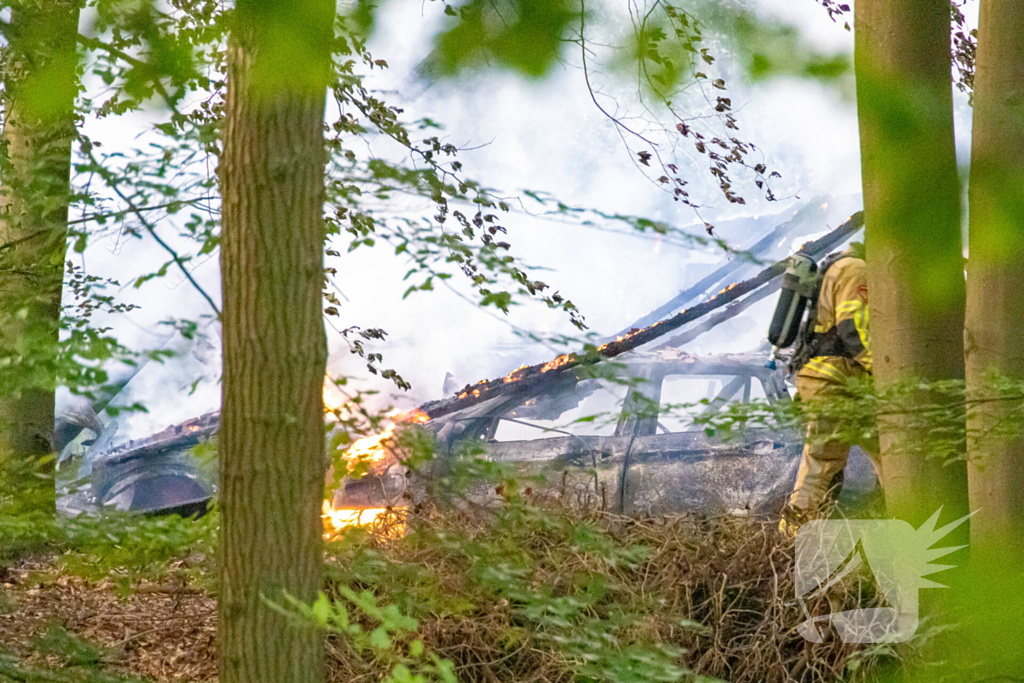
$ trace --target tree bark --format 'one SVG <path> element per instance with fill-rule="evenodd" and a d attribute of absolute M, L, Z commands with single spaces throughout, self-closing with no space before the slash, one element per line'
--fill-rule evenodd
<path fill-rule="evenodd" d="M 326 465 L 322 390 L 327 354 L 321 299 L 325 229 L 323 219 L 325 153 L 323 127 L 335 4 L 330 0 L 238 0 L 229 47 L 224 146 L 219 166 L 222 197 L 223 388 L 220 436 L 221 553 L 219 619 L 219 676 L 221 683 L 304 683 L 324 680 L 323 637 L 312 626 L 287 619 L 268 607 L 267 601 L 286 605 L 289 596 L 310 603 L 316 596 L 322 582 L 322 505 Z"/>
<path fill-rule="evenodd" d="M 855 12 L 855 62 L 865 221 L 865 239 L 875 381 L 881 391 L 914 380 L 932 381 L 963 378 L 963 329 L 965 297 L 960 210 L 960 192 L 955 159 L 950 61 L 950 10 L 948 0 L 858 0 Z M 928 457 L 929 429 L 914 426 L 908 415 L 879 421 L 882 471 L 888 513 L 917 525 L 942 506 L 942 523 L 959 517 L 967 512 L 966 467 L 962 459 L 944 462 Z M 934 395 L 911 396 L 912 401 L 933 401 Z"/>
<path fill-rule="evenodd" d="M 17 476 L 19 508 L 48 511 L 54 510 L 53 464 L 55 363 L 58 338 L 70 188 L 70 163 L 76 123 L 74 105 L 78 89 L 76 41 L 80 9 L 78 0 L 23 0 L 11 4 L 10 21 L 5 30 L 8 44 L 4 68 L 4 114 L 0 158 L 0 365 L 0 466 L 8 476 Z"/>
<path fill-rule="evenodd" d="M 985 555 L 1011 553 L 1024 560 L 1024 437 L 1004 431 L 1004 426 L 1020 425 L 1020 404 L 997 400 L 1000 394 L 988 381 L 992 371 L 1017 381 L 1024 380 L 1024 335 L 1021 330 L 1021 297 L 1024 292 L 1024 40 L 1024 4 L 1014 0 L 985 0 L 981 3 L 975 85 L 970 190 L 970 216 L 965 351 L 968 398 L 981 400 L 968 414 L 970 507 L 978 512 L 972 518 L 972 554 Z"/>

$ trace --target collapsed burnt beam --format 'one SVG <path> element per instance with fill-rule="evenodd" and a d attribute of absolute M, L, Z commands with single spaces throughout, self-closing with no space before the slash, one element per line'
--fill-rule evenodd
<path fill-rule="evenodd" d="M 597 363 L 633 350 L 727 305 L 767 284 L 784 273 L 788 258 L 762 269 L 755 277 L 732 285 L 710 299 L 648 327 L 628 334 L 623 338 L 603 344 L 590 352 L 565 354 L 543 364 L 538 364 L 514 371 L 505 377 L 482 381 L 453 398 L 425 403 L 419 408 L 432 419 L 455 412 L 497 397 L 522 398 L 539 392 L 553 380 L 578 367 Z M 843 241 L 863 226 L 863 212 L 857 212 L 844 223 L 821 238 L 802 245 L 798 253 L 807 254 L 817 257 Z"/>
<path fill-rule="evenodd" d="M 689 302 L 696 297 L 733 277 L 750 262 L 742 259 L 734 259 L 725 264 L 693 285 L 682 291 L 666 303 L 637 320 L 631 325 L 618 333 L 622 337 L 632 329 L 643 328 L 656 322 Z M 759 257 L 779 240 L 785 237 L 807 222 L 824 217 L 825 213 L 820 204 L 826 197 L 816 197 L 788 220 L 777 226 L 747 250 L 752 257 Z"/>
<path fill-rule="evenodd" d="M 723 310 L 696 325 L 689 327 L 682 333 L 654 348 L 658 350 L 672 348 L 681 348 L 701 335 L 722 323 L 737 316 L 754 304 L 776 293 L 781 286 L 781 282 L 776 281 L 769 284 L 744 299 L 732 303 Z"/>
<path fill-rule="evenodd" d="M 668 348 L 681 348 L 701 335 L 722 323 L 740 314 L 754 304 L 778 292 L 781 287 L 781 280 L 776 279 L 744 299 L 732 303 L 723 310 L 696 325 L 689 327 L 683 332 L 658 346 L 656 350 Z M 859 229 L 859 227 L 844 236 L 819 245 L 818 251 L 809 250 L 800 252 L 806 253 L 814 259 L 819 260 L 840 243 Z"/>

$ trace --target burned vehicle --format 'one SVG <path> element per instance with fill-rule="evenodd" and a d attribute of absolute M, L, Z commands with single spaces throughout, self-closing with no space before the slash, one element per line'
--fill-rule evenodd
<path fill-rule="evenodd" d="M 614 337 L 581 352 L 564 354 L 544 363 L 520 367 L 504 376 L 469 385 L 445 399 L 424 403 L 396 423 L 412 421 L 433 433 L 437 455 L 425 472 L 409 472 L 379 434 L 356 443 L 350 451 L 371 451 L 371 474 L 342 481 L 324 513 L 338 524 L 360 523 L 377 511 L 407 506 L 432 494 L 428 479 L 437 479 L 451 460 L 469 452 L 508 466 L 525 476 L 540 475 L 552 486 L 606 510 L 627 515 L 655 515 L 696 511 L 711 514 L 763 514 L 778 511 L 794 483 L 802 448 L 800 433 L 751 430 L 729 440 L 694 426 L 693 416 L 713 413 L 731 402 L 764 399 L 771 403 L 791 400 L 783 369 L 763 340 L 751 353 L 699 354 L 685 350 L 698 338 L 779 291 L 786 258 L 802 238 L 799 252 L 818 260 L 848 241 L 863 225 L 860 212 L 822 235 L 826 203 L 818 198 L 746 248 L 756 259 L 733 259 L 709 273 Z M 65 495 L 65 510 L 110 507 L 142 512 L 199 510 L 214 493 L 214 482 L 192 451 L 216 432 L 217 413 L 211 413 L 148 437 L 114 446 L 102 433 L 87 442 L 77 435 L 80 461 L 87 464 L 76 492 Z M 859 506 L 878 491 L 874 471 L 865 455 L 854 448 L 847 470 L 841 502 Z M 483 484 L 473 494 L 484 500 L 494 497 L 494 490 Z M 97 426 L 82 429 L 92 435 Z"/>
<path fill-rule="evenodd" d="M 214 411 L 159 429 L 160 419 L 173 420 L 175 413 L 155 415 L 133 413 L 131 405 L 161 385 L 161 365 L 149 359 L 159 354 L 149 354 L 137 365 L 116 365 L 109 369 L 110 382 L 95 390 L 90 397 L 58 393 L 55 439 L 59 454 L 56 476 L 58 510 L 69 515 L 95 512 L 105 508 L 138 513 L 179 513 L 185 515 L 203 513 L 216 491 L 216 466 L 212 448 L 203 448 L 217 433 L 219 411 Z M 200 373 L 215 357 L 202 339 L 168 333 L 161 337 L 160 353 L 173 353 L 191 362 L 190 374 Z M 178 410 L 183 418 L 193 408 L 183 401 Z"/>
<path fill-rule="evenodd" d="M 748 431 L 736 439 L 724 440 L 677 416 L 672 393 L 698 384 L 710 390 L 698 409 L 707 415 L 732 401 L 763 398 L 770 402 L 791 400 L 784 372 L 767 345 L 747 354 L 698 356 L 681 349 L 701 335 L 778 291 L 785 262 L 779 261 L 743 281 L 725 284 L 741 273 L 745 264 L 729 263 L 638 322 L 656 321 L 642 328 L 631 328 L 588 353 L 562 355 L 544 364 L 520 368 L 500 378 L 467 386 L 452 398 L 421 404 L 414 413 L 436 436 L 440 457 L 457 457 L 462 452 L 476 452 L 493 461 L 509 464 L 524 475 L 537 474 L 582 498 L 591 497 L 605 509 L 628 515 L 691 512 L 738 514 L 763 514 L 777 511 L 793 487 L 802 449 L 802 437 L 794 432 Z M 409 487 L 399 460 L 380 455 L 375 476 L 344 482 L 335 495 L 333 509 L 379 509 L 413 502 L 423 492 Z M 875 471 L 864 452 L 852 449 L 840 503 L 853 507 L 867 504 L 879 492 Z M 817 260 L 844 243 L 862 227 L 862 215 L 858 213 L 820 238 L 803 243 L 799 251 Z M 777 256 L 771 249 L 785 246 L 803 221 L 781 225 L 754 246 L 758 256 Z M 705 291 L 720 288 L 718 294 L 669 317 L 658 317 L 688 304 Z M 594 412 L 612 416 L 605 433 L 594 433 Z M 577 433 L 571 426 L 582 418 L 590 433 Z M 606 400 L 588 408 L 586 403 L 603 394 Z M 681 331 L 666 341 L 661 338 L 675 330 Z M 518 436 L 506 427 L 520 427 Z"/>
<path fill-rule="evenodd" d="M 96 441 L 100 448 L 93 452 L 88 448 L 79 456 L 88 470 L 83 473 L 80 465 L 77 478 L 70 481 L 65 478 L 64 490 L 58 500 L 59 509 L 66 514 L 78 514 L 106 507 L 129 512 L 179 514 L 186 516 L 203 513 L 215 492 L 215 466 L 196 454 L 196 447 L 209 441 L 216 434 L 219 414 L 214 412 L 168 428 L 144 439 L 127 441 L 106 450 L 102 441 Z"/>
<path fill-rule="evenodd" d="M 732 401 L 764 396 L 769 402 L 791 400 L 779 369 L 773 369 L 769 352 L 699 358 L 678 350 L 628 354 L 615 365 L 619 376 L 596 377 L 582 369 L 565 373 L 537 398 L 500 396 L 419 424 L 435 433 L 439 459 L 476 455 L 509 466 L 524 478 L 540 476 L 547 486 L 588 505 L 624 515 L 655 515 L 691 512 L 711 514 L 762 515 L 778 511 L 793 487 L 802 449 L 802 439 L 798 433 L 749 430 L 732 439 L 710 436 L 700 427 L 673 431 L 665 422 L 672 421 L 673 426 L 689 422 L 664 395 L 666 389 L 721 387 L 698 406 L 707 415 Z M 371 475 L 342 482 L 333 499 L 333 510 L 382 509 L 409 505 L 424 495 L 425 488 L 410 477 L 398 458 L 381 455 Z M 863 452 L 853 449 L 840 503 L 853 508 L 868 504 L 878 490 L 873 468 Z M 604 430 L 596 428 L 587 404 L 595 408 L 621 406 L 618 412 L 605 413 Z M 571 433 L 573 416 L 583 416 L 587 431 L 608 431 L 607 435 Z M 483 485 L 469 491 L 468 498 L 485 503 L 496 496 Z M 429 403 L 416 414 L 428 414 Z"/>

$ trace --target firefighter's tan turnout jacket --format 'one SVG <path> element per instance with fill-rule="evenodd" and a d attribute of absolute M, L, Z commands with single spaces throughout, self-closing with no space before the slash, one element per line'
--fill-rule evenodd
<path fill-rule="evenodd" d="M 797 376 L 818 378 L 842 383 L 849 377 L 872 372 L 872 360 L 870 346 L 868 294 L 864 261 L 848 251 L 826 271 L 819 294 L 815 333 L 825 333 L 835 327 L 846 348 L 850 351 L 850 357 L 840 356 L 819 356 L 812 358 L 797 372 Z"/>

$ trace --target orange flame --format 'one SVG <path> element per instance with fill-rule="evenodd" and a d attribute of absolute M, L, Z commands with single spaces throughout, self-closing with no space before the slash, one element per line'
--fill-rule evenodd
<path fill-rule="evenodd" d="M 404 511 L 405 508 L 334 509 L 330 501 L 324 499 L 322 507 L 322 517 L 324 521 L 324 539 L 328 540 L 344 530 L 350 528 L 371 526 L 390 512 Z M 391 528 L 387 529 L 387 536 L 396 538 L 405 534 L 406 525 L 403 521 Z"/>
<path fill-rule="evenodd" d="M 521 378 L 522 371 L 528 367 L 525 363 L 518 368 L 509 373 L 508 375 L 503 378 L 503 383 L 509 383 L 517 381 Z"/>
<path fill-rule="evenodd" d="M 411 411 L 397 415 L 393 418 L 397 421 L 405 423 L 411 423 L 420 424 L 428 422 L 431 418 L 428 414 L 416 408 Z"/>
<path fill-rule="evenodd" d="M 617 343 L 629 340 L 647 329 L 650 329 L 659 324 L 660 322 L 652 325 L 646 328 L 641 329 L 635 328 L 631 329 L 626 335 L 617 335 L 613 342 L 607 342 L 599 346 L 597 350 L 602 351 L 608 348 L 613 343 Z"/>
<path fill-rule="evenodd" d="M 331 416 L 345 405 L 346 398 L 337 387 L 329 375 L 325 375 L 323 385 L 323 398 L 325 415 Z"/>
<path fill-rule="evenodd" d="M 393 437 L 395 428 L 398 424 L 422 424 L 427 422 L 431 419 L 427 414 L 417 409 L 406 412 L 389 415 L 391 421 L 382 432 L 362 438 L 354 442 L 346 451 L 346 460 L 360 460 L 375 463 L 383 462 L 387 454 L 386 443 Z"/>
<path fill-rule="evenodd" d="M 545 373 L 563 366 L 567 364 L 573 360 L 572 356 L 567 354 L 563 354 L 543 366 L 541 372 Z"/>
<path fill-rule="evenodd" d="M 379 433 L 358 439 L 345 451 L 345 458 L 347 462 L 358 461 L 379 465 L 386 462 L 388 458 L 388 443 L 393 438 L 396 427 L 402 424 L 422 424 L 430 421 L 430 416 L 417 408 L 407 412 L 390 414 L 390 423 Z M 324 537 L 328 539 L 344 528 L 371 525 L 389 511 L 403 508 L 334 509 L 331 501 L 325 500 L 322 507 L 325 529 Z M 404 523 L 388 530 L 388 534 L 404 534 Z"/>
<path fill-rule="evenodd" d="M 384 461 L 386 456 L 385 442 L 389 440 L 393 435 L 395 424 L 391 422 L 382 432 L 359 439 L 348 448 L 344 458 L 349 461 L 355 460 L 376 463 Z"/>

